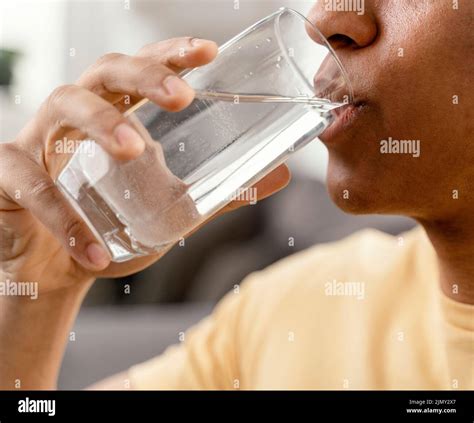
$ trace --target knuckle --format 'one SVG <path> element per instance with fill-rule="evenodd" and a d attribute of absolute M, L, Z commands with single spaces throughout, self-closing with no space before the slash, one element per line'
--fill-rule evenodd
<path fill-rule="evenodd" d="M 4 159 L 10 154 L 16 153 L 18 149 L 17 149 L 16 145 L 12 142 L 0 142 L 0 159 Z"/>
<path fill-rule="evenodd" d="M 58 87 L 53 90 L 49 96 L 46 101 L 46 106 L 49 111 L 57 108 L 70 96 L 76 91 L 77 87 L 71 84 L 72 85 L 63 85 Z"/>
<path fill-rule="evenodd" d="M 70 217 L 65 220 L 63 227 L 64 233 L 68 241 L 72 239 L 76 240 L 76 241 L 80 239 L 82 235 L 83 231 L 83 227 L 82 223 L 76 218 L 74 217 Z"/>
<path fill-rule="evenodd" d="M 11 142 L 0 142 L 0 180 L 3 181 L 6 176 L 9 172 L 10 156 L 15 150 L 16 149 Z M 0 185 L 0 189 L 1 191 L 1 187 Z"/>
<path fill-rule="evenodd" d="M 90 117 L 91 121 L 96 123 L 99 127 L 108 128 L 116 124 L 123 119 L 123 118 L 119 111 L 114 107 L 110 105 L 106 105 L 104 106 L 100 106 L 90 111 L 91 116 Z"/>
<path fill-rule="evenodd" d="M 138 50 L 137 55 L 138 56 L 147 56 L 151 51 L 156 50 L 157 45 L 159 45 L 163 42 L 157 42 L 153 43 L 150 43 L 143 46 Z"/>
<path fill-rule="evenodd" d="M 3 262 L 9 261 L 13 255 L 14 257 L 14 248 L 17 241 L 18 236 L 13 229 L 3 224 L 0 228 L 0 260 Z"/>
<path fill-rule="evenodd" d="M 101 83 L 101 79 L 108 73 L 104 71 L 104 67 L 111 66 L 109 65 L 126 55 L 119 53 L 107 53 L 96 60 L 96 62 L 90 65 L 80 77 L 78 84 L 92 89 L 94 91 L 92 88 Z"/>
<path fill-rule="evenodd" d="M 168 56 L 177 54 L 178 53 L 180 48 L 187 48 L 192 47 L 192 40 L 194 37 L 189 36 L 186 36 L 182 37 L 175 38 L 168 40 L 168 43 L 164 46 L 165 48 L 165 52 Z"/>
<path fill-rule="evenodd" d="M 146 63 L 140 71 L 141 76 L 141 82 L 138 84 L 137 89 L 139 96 L 143 97 L 147 97 L 147 95 L 154 91 L 157 85 L 159 86 L 167 76 L 171 75 L 175 75 L 175 73 L 167 67 L 160 63 Z"/>
<path fill-rule="evenodd" d="M 126 120 L 123 116 L 115 107 L 111 106 L 107 106 L 101 107 L 89 111 L 90 115 L 88 119 L 90 129 L 93 130 L 102 141 L 110 140 L 110 137 L 113 137 L 113 132 L 116 126 L 117 126 L 122 122 L 126 122 Z"/>
<path fill-rule="evenodd" d="M 51 202 L 51 203 L 55 201 L 57 197 L 57 190 L 52 180 L 45 179 L 41 179 L 36 181 L 31 185 L 30 192 L 32 196 L 37 198 L 40 197 L 42 201 Z"/>
<path fill-rule="evenodd" d="M 182 42 L 185 44 L 190 45 L 192 45 L 192 40 L 196 37 L 190 36 L 186 36 L 182 38 Z"/>
<path fill-rule="evenodd" d="M 40 113 L 41 118 L 47 123 L 48 127 L 53 126 L 62 126 L 62 115 L 67 103 L 72 100 L 73 96 L 80 88 L 72 84 L 70 85 L 63 85 L 54 89 L 42 105 Z"/>
<path fill-rule="evenodd" d="M 184 45 L 190 44 L 194 37 L 190 36 L 181 36 L 183 37 L 178 37 L 170 39 L 170 45 L 172 46 L 181 45 L 185 44 Z"/>
<path fill-rule="evenodd" d="M 123 54 L 119 53 L 108 53 L 102 56 L 96 61 L 95 66 L 96 69 L 101 67 L 105 65 L 110 65 L 112 62 L 116 61 L 124 56 Z"/>

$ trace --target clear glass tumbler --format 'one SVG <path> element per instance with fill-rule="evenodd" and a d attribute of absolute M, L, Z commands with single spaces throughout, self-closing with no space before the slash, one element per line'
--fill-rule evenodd
<path fill-rule="evenodd" d="M 290 9 L 283 8 L 251 26 L 220 47 L 217 59 L 205 66 L 185 71 L 181 75 L 196 91 L 196 98 L 185 110 L 171 114 L 145 99 L 126 112 L 126 116 L 142 135 L 147 144 L 143 155 L 131 161 L 122 162 L 112 159 L 94 142 L 94 148 L 79 148 L 57 178 L 57 184 L 111 254 L 113 261 L 119 262 L 160 251 L 178 240 L 283 162 L 292 153 L 320 135 L 334 120 L 332 110 L 352 101 L 352 90 L 342 65 L 328 43 L 317 29 L 299 13 Z"/>

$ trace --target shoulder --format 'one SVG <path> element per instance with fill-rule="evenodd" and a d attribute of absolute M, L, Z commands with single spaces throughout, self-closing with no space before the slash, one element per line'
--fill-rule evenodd
<path fill-rule="evenodd" d="M 286 289 L 285 284 L 295 288 L 302 282 L 312 280 L 318 276 L 355 272 L 385 272 L 388 266 L 412 259 L 424 252 L 427 242 L 425 234 L 420 226 L 395 236 L 370 228 L 359 231 L 339 241 L 317 245 L 287 257 L 275 263 L 260 271 L 252 273 L 242 284 L 254 285 L 256 290 L 272 287 L 273 290 Z"/>
<path fill-rule="evenodd" d="M 417 227 L 409 231 L 395 236 L 373 229 L 359 231 L 339 241 L 318 245 L 288 257 L 260 271 L 252 273 L 242 282 L 241 297 L 242 306 L 246 311 L 240 315 L 247 315 L 253 321 L 258 320 L 262 322 L 275 317 L 275 313 L 281 314 L 287 312 L 293 314 L 295 310 L 307 307 L 327 306 L 328 294 L 333 290 L 342 290 L 343 294 L 353 291 L 355 295 L 361 289 L 374 300 L 381 291 L 387 292 L 399 289 L 401 284 L 407 283 L 411 280 L 425 279 L 434 268 L 434 255 L 422 227 Z M 332 305 L 351 301 L 350 296 L 342 295 L 337 299 L 332 300 Z"/>

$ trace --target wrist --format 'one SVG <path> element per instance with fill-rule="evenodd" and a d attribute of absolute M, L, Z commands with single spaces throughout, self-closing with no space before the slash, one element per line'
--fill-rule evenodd
<path fill-rule="evenodd" d="M 35 278 L 30 275 L 5 273 L 0 271 L 0 300 L 6 301 L 11 303 L 28 304 L 28 302 L 47 302 L 61 297 L 66 298 L 83 297 L 87 292 L 96 278 L 89 276 L 78 279 L 72 279 L 68 280 L 68 278 L 56 281 L 52 278 L 43 277 Z"/>
<path fill-rule="evenodd" d="M 6 295 L 0 296 L 0 355 L 3 359 L 0 363 L 0 389 L 15 389 L 20 387 L 24 389 L 52 389 L 56 386 L 56 382 L 62 358 L 67 342 L 68 336 L 84 297 L 94 279 L 90 279 L 81 283 L 43 292 L 39 290 L 36 300 L 26 295 Z"/>

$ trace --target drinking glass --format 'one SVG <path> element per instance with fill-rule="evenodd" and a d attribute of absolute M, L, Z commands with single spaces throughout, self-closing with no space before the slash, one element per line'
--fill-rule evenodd
<path fill-rule="evenodd" d="M 251 186 L 286 160 L 288 156 L 319 136 L 334 120 L 333 110 L 352 102 L 352 90 L 344 69 L 332 48 L 315 26 L 293 9 L 282 8 L 248 28 L 221 46 L 215 60 L 207 65 L 182 72 L 180 76 L 196 91 L 195 100 L 181 112 L 167 112 L 145 98 L 125 113 L 127 117 L 146 141 L 145 152 L 135 159 L 125 162 L 114 160 L 97 144 L 90 140 L 93 148 L 79 148 L 59 175 L 57 185 L 110 253 L 113 261 L 118 262 L 158 252 L 176 242 L 232 200 L 249 196 Z"/>

